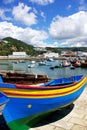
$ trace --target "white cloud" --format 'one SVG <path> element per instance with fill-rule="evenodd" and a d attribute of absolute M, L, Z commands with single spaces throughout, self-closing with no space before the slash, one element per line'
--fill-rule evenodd
<path fill-rule="evenodd" d="M 0 34 L 0 39 L 4 38 L 5 37 L 11 37 L 15 38 L 19 40 L 21 40 L 27 43 L 28 44 L 30 44 L 36 46 L 40 46 L 44 47 L 48 45 L 44 42 L 48 37 L 48 35 L 45 31 L 41 30 L 35 30 L 28 27 L 26 28 L 19 27 L 15 26 L 11 23 L 5 22 L 0 22 L 0 32 L 3 32 L 1 33 Z"/>
<path fill-rule="evenodd" d="M 7 21 L 11 20 L 11 17 L 7 17 L 5 13 L 9 12 L 11 10 L 9 9 L 4 9 L 0 8 L 0 18 L 3 20 L 7 20 Z"/>
<path fill-rule="evenodd" d="M 50 26 L 49 31 L 49 32 L 52 37 L 53 38 L 59 40 L 66 40 L 66 42 L 64 44 L 66 43 L 68 46 L 68 42 L 70 45 L 70 43 L 74 43 L 75 40 L 75 46 L 77 41 L 78 44 L 78 40 L 79 41 L 79 45 L 81 44 L 83 44 L 81 45 L 86 44 L 85 41 L 86 39 L 87 41 L 87 12 L 81 11 L 77 13 L 67 17 L 64 17 L 56 16 L 56 18 L 54 18 Z M 82 41 L 80 41 L 81 40 L 82 38 Z"/>
<path fill-rule="evenodd" d="M 42 18 L 44 19 L 45 22 L 46 20 L 46 18 L 44 12 L 41 11 L 40 13 Z"/>
<path fill-rule="evenodd" d="M 80 0 L 79 3 L 80 1 L 79 6 L 79 11 L 87 11 L 87 2 L 84 0 Z"/>
<path fill-rule="evenodd" d="M 59 47 L 59 43 L 57 42 L 52 43 L 54 44 L 49 44 L 48 48 L 49 46 L 52 47 Z"/>
<path fill-rule="evenodd" d="M 26 5 L 23 4 L 25 3 L 19 3 L 19 5 L 14 7 L 13 10 L 12 14 L 13 14 L 15 20 L 18 21 L 19 21 L 24 24 L 30 26 L 37 23 L 37 17 L 34 12 L 36 11 L 32 12 L 32 8 Z"/>
<path fill-rule="evenodd" d="M 65 46 L 70 47 L 87 47 L 87 38 L 85 37 L 78 38 L 77 36 L 77 38 L 65 40 L 65 41 L 61 43 L 61 46 L 64 46 L 67 47 Z"/>
<path fill-rule="evenodd" d="M 49 4 L 54 3 L 55 0 L 28 0 L 34 3 L 36 3 L 40 5 L 45 5 Z"/>

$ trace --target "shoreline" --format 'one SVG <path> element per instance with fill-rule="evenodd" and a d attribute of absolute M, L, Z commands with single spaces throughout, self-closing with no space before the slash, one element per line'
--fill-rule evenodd
<path fill-rule="evenodd" d="M 7 56 L 0 56 L 0 60 L 33 60 L 37 61 L 42 60 L 47 60 L 49 58 L 41 57 L 37 57 L 39 56 L 33 57 L 20 57 L 10 58 Z M 55 58 L 52 59 L 56 60 L 64 60 L 68 58 L 65 57 L 59 57 Z"/>

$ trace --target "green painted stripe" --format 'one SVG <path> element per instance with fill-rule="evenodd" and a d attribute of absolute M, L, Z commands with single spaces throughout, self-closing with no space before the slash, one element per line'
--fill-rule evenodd
<path fill-rule="evenodd" d="M 65 107 L 67 106 L 62 106 L 64 107 L 60 108 L 57 108 L 53 110 L 48 111 L 43 113 L 41 113 L 31 116 L 19 119 L 20 120 L 16 120 L 9 123 L 8 126 L 10 129 L 11 130 L 28 130 L 37 123 L 44 118 L 50 114 L 50 113 L 59 109 L 61 109 Z M 72 103 L 68 104 L 66 105 L 68 106 L 69 105 Z"/>

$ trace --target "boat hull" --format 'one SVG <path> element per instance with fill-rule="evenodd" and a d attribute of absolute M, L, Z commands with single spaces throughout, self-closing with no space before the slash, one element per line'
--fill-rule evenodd
<path fill-rule="evenodd" d="M 29 91 L 27 96 L 24 91 L 25 94 L 21 94 L 21 92 L 17 94 L 17 92 L 17 90 L 10 90 L 13 94 L 13 97 L 8 91 L 8 94 L 10 98 L 10 100 L 6 106 L 3 112 L 4 117 L 8 125 L 11 130 L 27 130 L 42 117 L 42 115 L 46 114 L 52 111 L 54 111 L 63 107 L 70 105 L 72 103 L 80 96 L 84 89 L 86 84 L 86 78 L 83 79 L 83 80 L 76 85 L 69 88 L 65 88 L 58 90 L 60 89 L 54 90 L 43 90 L 43 92 L 39 95 L 37 94 L 39 94 L 41 90 L 39 90 L 39 92 L 35 90 L 33 94 L 32 91 Z M 3 91 L 5 92 L 4 88 Z M 50 91 L 51 95 L 49 93 Z M 29 94 L 30 92 L 30 96 Z"/>
<path fill-rule="evenodd" d="M 9 100 L 9 99 L 4 93 L 0 92 L 0 114 L 2 114 L 2 113 L 4 109 L 4 108 L 8 102 Z"/>

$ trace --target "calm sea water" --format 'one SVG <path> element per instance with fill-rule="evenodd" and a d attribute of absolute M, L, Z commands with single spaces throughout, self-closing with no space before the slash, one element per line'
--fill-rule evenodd
<path fill-rule="evenodd" d="M 34 65 L 34 67 L 30 68 L 28 68 L 28 65 L 32 64 L 31 63 L 30 61 L 26 61 L 22 63 L 21 62 L 15 63 L 11 61 L 0 61 L 0 70 L 9 70 L 9 71 L 11 70 L 22 73 L 37 74 L 35 75 L 40 74 L 44 74 L 48 75 L 49 78 L 53 78 L 64 77 L 68 77 L 74 75 L 82 74 L 87 76 L 87 68 L 80 68 L 80 67 L 73 70 L 69 68 L 71 67 L 64 67 L 60 68 L 50 69 L 51 66 L 56 66 L 60 64 L 60 62 L 61 61 L 57 60 L 52 62 L 47 62 L 47 65 L 40 66 L 38 62 L 37 61 Z"/>

